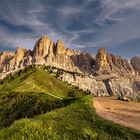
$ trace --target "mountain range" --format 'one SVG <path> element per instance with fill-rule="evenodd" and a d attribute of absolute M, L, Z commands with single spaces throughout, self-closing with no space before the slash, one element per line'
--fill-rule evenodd
<path fill-rule="evenodd" d="M 17 71 L 30 65 L 38 65 L 49 66 L 49 70 L 50 70 L 54 73 L 59 72 L 58 78 L 72 85 L 74 85 L 85 91 L 89 91 L 95 96 L 106 96 L 115 95 L 119 98 L 127 100 L 140 100 L 140 76 L 139 78 L 140 71 L 140 57 L 133 57 L 130 62 L 126 59 L 112 54 L 108 54 L 104 48 L 99 49 L 95 57 L 93 54 L 85 52 L 70 49 L 66 48 L 62 40 L 58 40 L 55 44 L 48 36 L 42 36 L 35 44 L 33 50 L 28 50 L 24 48 L 17 47 L 15 53 L 11 52 L 7 52 L 5 51 L 0 53 L 0 69 L 1 73 L 0 77 L 1 79 L 5 78 L 7 74 L 11 74 Z"/>

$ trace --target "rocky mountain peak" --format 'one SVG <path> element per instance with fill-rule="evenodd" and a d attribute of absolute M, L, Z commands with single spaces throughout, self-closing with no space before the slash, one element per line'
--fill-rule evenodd
<path fill-rule="evenodd" d="M 40 57 L 38 56 L 42 57 L 46 57 L 44 56 L 48 55 L 49 52 L 52 52 L 54 45 L 53 41 L 48 37 L 46 36 L 42 36 L 36 43 L 33 51 L 35 56 L 36 57 Z"/>
<path fill-rule="evenodd" d="M 0 53 L 0 72 L 4 72 L 3 71 L 5 64 L 6 64 L 14 57 L 15 53 L 11 52 L 3 51 L 5 52 Z"/>
<path fill-rule="evenodd" d="M 100 71 L 105 70 L 108 64 L 107 61 L 107 53 L 105 48 L 100 48 L 97 53 L 96 58 L 96 70 L 100 72 Z"/>
<path fill-rule="evenodd" d="M 15 57 L 16 61 L 21 61 L 22 60 L 25 55 L 26 57 L 27 51 L 27 49 L 19 47 L 16 48 Z"/>
<path fill-rule="evenodd" d="M 4 51 L 0 53 L 1 57 L 2 55 L 5 56 L 10 55 L 14 55 L 14 52 Z"/>
<path fill-rule="evenodd" d="M 2 61 L 9 58 L 12 58 L 14 55 L 14 53 L 12 52 L 3 51 L 5 52 L 1 52 L 0 55 L 0 63 L 4 62 Z"/>
<path fill-rule="evenodd" d="M 140 74 L 140 56 L 134 56 L 130 61 L 132 65 L 136 71 L 137 72 Z"/>
<path fill-rule="evenodd" d="M 62 40 L 57 40 L 56 47 L 56 54 L 63 54 L 65 50 L 65 48 L 64 44 Z"/>
<path fill-rule="evenodd" d="M 102 74 L 105 75 L 113 74 L 124 75 L 122 76 L 127 75 L 135 75 L 135 72 L 132 66 L 127 59 L 124 59 L 119 56 L 114 55 L 112 54 L 108 54 L 104 48 L 102 48 L 98 50 L 96 57 L 95 65 L 95 69 L 96 73 L 100 74 L 101 76 Z"/>
<path fill-rule="evenodd" d="M 108 54 L 107 57 L 107 61 L 109 65 L 109 70 L 110 68 L 111 73 L 113 73 L 124 76 L 131 75 L 135 75 L 135 70 L 134 69 L 128 60 L 123 58 L 122 57 L 110 54 Z"/>

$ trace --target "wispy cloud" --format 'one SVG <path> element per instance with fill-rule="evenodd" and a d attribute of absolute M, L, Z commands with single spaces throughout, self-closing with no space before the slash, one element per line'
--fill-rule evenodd
<path fill-rule="evenodd" d="M 32 48 L 35 42 L 39 36 L 46 34 L 52 38 L 55 42 L 58 39 L 62 39 L 65 43 L 67 47 L 76 48 L 81 48 L 88 47 L 92 48 L 105 47 L 112 47 L 110 48 L 118 47 L 122 44 L 126 43 L 131 40 L 135 40 L 136 38 L 140 38 L 140 0 L 77 0 L 65 1 L 67 0 L 45 0 L 29 0 L 2 0 L 0 7 L 0 46 L 16 47 L 18 45 L 28 48 Z"/>
<path fill-rule="evenodd" d="M 140 15 L 140 1 L 138 0 L 134 0 L 133 2 L 129 0 L 126 1 L 122 0 L 118 0 L 114 1 L 112 0 L 108 0 L 106 1 L 102 1 L 103 6 L 103 10 L 99 16 L 98 15 L 97 21 L 99 24 L 103 22 L 104 23 L 107 20 L 115 20 L 115 23 L 111 25 L 107 26 L 98 32 L 97 37 L 96 35 L 95 40 L 101 38 L 99 39 L 104 39 L 108 40 L 108 43 L 106 45 L 112 46 L 116 46 L 116 44 L 124 43 L 125 42 L 131 40 L 129 39 L 134 39 L 140 37 L 140 19 L 138 18 Z"/>

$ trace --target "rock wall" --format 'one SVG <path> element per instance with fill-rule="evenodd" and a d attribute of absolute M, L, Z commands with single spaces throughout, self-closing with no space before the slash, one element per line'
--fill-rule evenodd
<path fill-rule="evenodd" d="M 96 61 L 95 70 L 94 70 L 97 74 L 102 75 L 117 74 L 122 76 L 131 75 L 135 75 L 135 71 L 131 64 L 127 61 L 129 60 L 124 59 L 119 56 L 111 55 L 113 54 L 108 54 L 104 48 L 102 48 L 98 50 L 96 57 Z"/>
<path fill-rule="evenodd" d="M 56 74 L 56 73 L 60 73 L 59 74 L 58 78 L 68 83 L 69 84 L 76 86 L 85 91 L 90 91 L 93 96 L 111 96 L 113 95 L 119 97 L 117 98 L 122 98 L 124 97 L 130 100 L 140 100 L 140 78 L 128 77 L 124 77 L 116 75 L 100 76 L 95 76 L 83 75 L 78 73 L 68 72 L 70 71 L 65 71 L 55 68 L 50 68 L 49 72 L 50 71 Z"/>
<path fill-rule="evenodd" d="M 1 53 L 0 54 L 0 72 L 3 72 L 7 71 L 7 65 L 10 60 L 14 57 L 14 53 L 10 52 L 5 52 L 5 51 Z"/>
<path fill-rule="evenodd" d="M 140 75 L 140 57 L 139 56 L 134 56 L 131 60 L 130 59 L 131 63 L 137 73 L 138 72 Z"/>

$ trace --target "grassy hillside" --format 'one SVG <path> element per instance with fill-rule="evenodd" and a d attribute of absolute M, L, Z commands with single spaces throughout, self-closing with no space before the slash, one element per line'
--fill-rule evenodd
<path fill-rule="evenodd" d="M 111 139 L 118 140 L 128 140 L 140 139 L 140 133 L 134 131 L 120 126 L 104 120 L 97 116 L 92 106 L 92 101 L 91 96 L 86 96 L 86 97 L 79 99 L 68 106 L 58 109 L 57 109 L 45 114 L 37 116 L 32 119 L 22 119 L 18 121 L 17 121 L 8 128 L 6 128 L 0 131 L 0 139 L 9 140 L 17 140 L 21 139 L 28 140 L 48 140 L 46 139 L 53 140 L 77 140 L 75 139 L 87 140 L 91 139 L 92 140 L 113 140 Z"/>
<path fill-rule="evenodd" d="M 16 120 L 25 117 L 23 118 L 28 117 L 30 118 L 36 115 L 44 113 L 52 110 L 57 108 L 65 106 L 71 102 L 75 99 L 81 97 L 85 95 L 86 94 L 79 90 L 74 87 L 72 87 L 50 75 L 51 74 L 41 68 L 38 68 L 30 66 L 28 68 L 21 70 L 13 75 L 8 76 L 1 82 L 0 87 L 0 127 L 4 127 L 8 126 Z"/>
<path fill-rule="evenodd" d="M 34 66 L 30 66 L 25 69 L 21 70 L 18 72 L 13 76 L 10 75 L 6 78 L 4 80 L 0 85 L 0 91 L 4 91 L 25 92 L 32 92 L 36 93 L 41 92 L 46 93 L 51 95 L 51 94 L 60 98 L 77 97 L 79 97 L 83 95 L 83 92 L 76 89 L 57 79 L 48 72 L 42 68 L 35 68 Z"/>
<path fill-rule="evenodd" d="M 14 75 L 9 75 L 0 85 L 0 140 L 63 140 L 74 140 L 78 139 L 85 140 L 110 140 L 114 139 L 117 140 L 125 139 L 127 140 L 140 139 L 140 132 L 123 127 L 115 124 L 109 121 L 106 121 L 97 116 L 93 107 L 92 96 L 88 95 L 80 90 L 65 83 L 59 80 L 46 71 L 41 68 L 36 68 L 31 66 L 27 68 L 18 72 Z"/>

